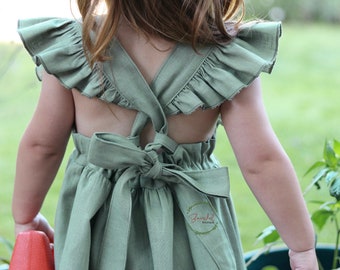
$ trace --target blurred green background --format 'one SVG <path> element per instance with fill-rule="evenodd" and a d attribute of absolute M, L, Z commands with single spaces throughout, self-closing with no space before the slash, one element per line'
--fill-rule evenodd
<path fill-rule="evenodd" d="M 340 78 L 339 74 L 340 66 L 340 2 L 336 0 L 325 0 L 321 3 L 313 0 L 287 0 L 283 1 L 267 0 L 248 0 L 247 5 L 247 16 L 283 21 L 283 30 L 277 62 L 271 75 L 262 75 L 264 101 L 274 129 L 296 168 L 303 189 L 307 186 L 311 176 L 303 177 L 304 173 L 314 161 L 322 158 L 322 150 L 325 139 L 340 139 L 340 105 Z M 39 94 L 40 83 L 36 80 L 33 62 L 20 44 L 4 42 L 0 44 L 0 179 L 1 183 L 0 194 L 0 234 L 13 242 L 13 222 L 11 218 L 11 197 L 15 167 L 16 152 L 20 138 L 34 110 Z M 223 165 L 228 165 L 231 173 L 232 191 L 238 216 L 243 245 L 246 251 L 259 247 L 254 245 L 257 234 L 270 223 L 245 184 L 239 170 L 225 134 L 219 128 L 217 147 L 215 153 Z M 66 162 L 64 162 L 46 200 L 42 211 L 52 224 L 59 190 Z M 319 236 L 320 242 L 334 242 L 332 227 Z M 72 150 L 72 143 L 69 144 L 68 153 Z M 310 194 L 306 198 L 307 200 L 314 195 Z M 0 256 L 4 252 L 0 247 Z"/>
<path fill-rule="evenodd" d="M 311 22 L 334 23 L 340 23 L 340 0 L 325 0 L 321 1 L 315 0 L 245 0 L 247 12 L 247 16 L 251 18 L 255 17 L 272 20 L 278 20 L 288 22 Z"/>

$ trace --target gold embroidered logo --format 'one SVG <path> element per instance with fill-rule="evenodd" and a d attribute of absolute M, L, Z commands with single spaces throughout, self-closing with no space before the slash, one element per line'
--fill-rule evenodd
<path fill-rule="evenodd" d="M 187 209 L 187 221 L 191 229 L 197 234 L 205 234 L 209 233 L 217 228 L 217 218 L 215 212 L 211 206 L 208 202 L 199 202 L 194 204 Z"/>

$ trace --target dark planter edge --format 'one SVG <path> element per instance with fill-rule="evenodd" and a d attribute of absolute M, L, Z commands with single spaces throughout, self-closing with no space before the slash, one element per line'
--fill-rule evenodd
<path fill-rule="evenodd" d="M 265 266 L 275 266 L 280 268 L 278 269 L 289 269 L 289 263 L 288 248 L 285 246 L 277 246 L 270 248 L 269 252 L 265 252 L 258 256 L 259 257 L 249 265 L 247 269 L 251 270 L 260 269 Z M 320 260 L 323 264 L 331 265 L 331 261 L 328 256 L 330 256 L 330 254 L 332 259 L 335 246 L 334 244 L 321 243 L 316 245 L 316 249 L 317 255 Z M 246 263 L 254 256 L 258 254 L 262 249 L 256 249 L 244 253 L 244 259 Z M 325 255 L 327 258 L 326 260 L 324 259 Z M 340 255 L 340 248 L 339 253 Z"/>

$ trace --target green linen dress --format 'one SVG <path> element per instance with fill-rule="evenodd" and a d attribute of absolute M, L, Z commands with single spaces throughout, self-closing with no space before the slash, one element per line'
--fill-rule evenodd
<path fill-rule="evenodd" d="M 56 76 L 67 89 L 75 88 L 87 97 L 96 98 L 138 111 L 130 136 L 126 137 L 108 133 L 96 133 L 90 138 L 76 132 L 72 134 L 75 148 L 68 163 L 57 209 L 55 235 L 55 263 L 58 270 L 91 270 L 125 269 L 136 270 L 245 269 L 241 244 L 229 188 L 228 168 L 219 166 L 213 155 L 215 137 L 203 142 L 188 144 L 178 144 L 167 136 L 167 116 L 180 113 L 189 114 L 199 108 L 207 109 L 216 107 L 226 100 L 230 100 L 243 88 L 251 83 L 262 71 L 270 72 L 275 61 L 279 37 L 281 33 L 280 23 L 268 22 L 244 26 L 231 43 L 221 46 L 208 46 L 199 49 L 200 54 L 195 53 L 189 45 L 178 44 L 151 84 L 147 84 L 129 56 L 116 39 L 112 41 L 109 50 L 114 57 L 102 64 L 98 64 L 91 70 L 83 52 L 81 33 L 81 23 L 71 19 L 49 18 L 23 20 L 19 22 L 19 33 L 26 48 L 36 63 L 39 77 L 42 68 Z M 139 147 L 139 133 L 148 121 L 152 122 L 156 134 L 155 139 L 144 148 Z"/>

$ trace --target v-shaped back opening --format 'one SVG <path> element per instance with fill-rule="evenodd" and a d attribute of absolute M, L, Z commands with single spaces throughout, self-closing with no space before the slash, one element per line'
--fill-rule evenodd
<path fill-rule="evenodd" d="M 114 41 L 120 48 L 122 53 L 126 56 L 130 63 L 135 69 L 138 75 L 142 77 L 146 84 L 151 88 L 152 86 L 155 82 L 164 68 L 170 61 L 170 60 L 173 56 L 177 50 L 178 46 L 178 42 L 174 44 L 173 48 L 169 49 L 170 52 L 167 55 L 164 59 L 159 65 L 156 69 L 156 72 L 155 72 L 150 80 L 147 79 L 141 70 L 139 66 L 134 59 L 134 58 L 123 45 L 121 41 L 117 38 L 115 38 Z M 114 54 L 113 57 L 115 57 Z"/>
<path fill-rule="evenodd" d="M 165 111 L 165 107 L 195 73 L 204 61 L 211 49 L 211 47 L 202 48 L 202 54 L 197 54 L 191 47 L 177 43 L 170 53 L 159 66 L 152 82 L 148 84 L 136 64 L 118 39 L 114 39 L 111 44 L 110 48 L 113 58 L 104 62 L 103 71 L 105 76 L 112 84 L 121 97 L 129 103 L 129 107 L 138 111 L 146 114 L 151 121 L 154 131 L 166 135 L 168 131 L 167 119 Z"/>
<path fill-rule="evenodd" d="M 110 61 L 106 61 L 103 66 L 108 65 L 112 73 L 108 74 L 111 78 L 117 89 L 126 100 L 128 100 L 137 111 L 145 113 L 151 120 L 155 131 L 167 133 L 167 124 L 165 115 L 163 109 L 149 85 L 146 81 L 133 61 L 118 41 L 113 44 L 114 58 Z"/>

